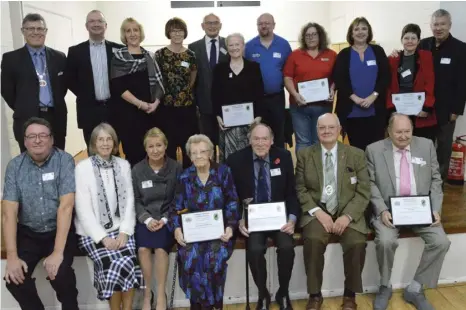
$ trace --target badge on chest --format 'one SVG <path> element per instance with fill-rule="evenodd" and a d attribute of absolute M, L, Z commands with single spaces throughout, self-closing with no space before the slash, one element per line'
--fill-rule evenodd
<path fill-rule="evenodd" d="M 54 180 L 54 172 L 48 172 L 50 173 L 46 173 L 42 174 L 42 181 L 47 182 L 45 181 L 50 181 Z"/>

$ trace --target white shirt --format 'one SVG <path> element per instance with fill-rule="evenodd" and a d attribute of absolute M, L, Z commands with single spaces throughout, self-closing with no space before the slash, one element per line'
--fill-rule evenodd
<path fill-rule="evenodd" d="M 219 53 L 220 50 L 219 45 L 219 36 L 218 36 L 215 38 L 210 38 L 210 37 L 206 35 L 205 37 L 206 51 L 208 60 L 210 61 L 210 55 L 211 47 L 212 43 L 211 40 L 214 39 L 216 40 L 215 44 L 216 48 L 216 50 L 217 56 L 216 54 L 217 59 L 217 63 L 218 63 Z"/>
<path fill-rule="evenodd" d="M 401 163 L 402 153 L 398 152 L 400 149 L 393 145 L 394 167 L 395 171 L 396 185 L 396 195 L 398 196 L 400 192 L 400 169 Z M 413 166 L 412 162 L 412 158 L 409 144 L 406 148 L 407 152 L 406 153 L 406 157 L 408 162 L 410 175 L 411 193 L 411 195 L 417 195 L 417 192 L 415 179 Z"/>

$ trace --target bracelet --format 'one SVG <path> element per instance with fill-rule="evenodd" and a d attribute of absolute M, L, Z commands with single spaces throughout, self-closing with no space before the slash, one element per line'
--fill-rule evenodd
<path fill-rule="evenodd" d="M 138 109 L 141 109 L 142 103 L 143 102 L 139 102 Z"/>

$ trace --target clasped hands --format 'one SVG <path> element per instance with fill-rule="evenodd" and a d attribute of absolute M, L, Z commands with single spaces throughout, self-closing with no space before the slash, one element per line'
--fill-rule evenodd
<path fill-rule="evenodd" d="M 331 216 L 327 213 L 322 210 L 318 210 L 313 214 L 322 225 L 327 233 L 332 234 L 332 233 L 341 236 L 346 229 L 350 222 L 350 218 L 346 215 L 343 215 L 338 218 L 334 222 Z"/>
<path fill-rule="evenodd" d="M 156 99 L 153 103 L 141 102 L 141 104 L 139 107 L 140 109 L 144 111 L 148 114 L 153 113 L 157 108 L 160 103 L 160 100 L 158 99 Z"/>
<path fill-rule="evenodd" d="M 376 95 L 372 94 L 369 96 L 365 98 L 361 98 L 358 96 L 354 94 L 353 93 L 350 97 L 351 100 L 356 104 L 364 108 L 368 108 L 373 104 L 377 97 Z"/>

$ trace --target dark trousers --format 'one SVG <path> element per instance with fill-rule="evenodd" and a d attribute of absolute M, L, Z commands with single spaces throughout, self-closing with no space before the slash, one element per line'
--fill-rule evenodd
<path fill-rule="evenodd" d="M 324 256 L 331 234 L 327 233 L 320 222 L 316 218 L 303 228 L 304 244 L 303 250 L 304 256 L 305 267 L 307 278 L 307 286 L 309 294 L 319 294 L 321 290 L 323 278 L 324 260 Z M 345 281 L 345 288 L 355 293 L 363 291 L 361 275 L 364 267 L 366 250 L 366 244 L 367 236 L 348 227 L 340 237 L 340 243 L 343 249 L 343 254 Z"/>
<path fill-rule="evenodd" d="M 372 116 L 374 117 L 348 118 L 344 129 L 348 135 L 350 145 L 358 148 L 364 151 L 368 145 L 374 142 L 384 139 L 384 124 L 378 117 Z"/>
<path fill-rule="evenodd" d="M 90 114 L 87 119 L 88 122 L 82 125 L 83 135 L 87 147 L 89 147 L 90 138 L 92 133 L 93 129 L 101 123 L 106 122 L 113 126 L 116 132 L 115 126 L 110 122 L 109 115 L 109 109 L 110 99 L 105 102 L 101 101 L 101 102 L 96 101 Z"/>
<path fill-rule="evenodd" d="M 269 293 L 266 286 L 267 276 L 266 261 L 264 256 L 267 249 L 267 239 L 268 237 L 272 238 L 277 248 L 277 255 L 278 275 L 280 288 L 279 291 L 282 294 L 288 294 L 289 283 L 291 278 L 295 254 L 293 236 L 279 231 L 274 231 L 272 232 L 254 232 L 249 235 L 247 252 L 248 260 L 252 275 L 259 291 L 259 297 L 262 298 L 267 297 Z"/>
<path fill-rule="evenodd" d="M 439 163 L 439 167 L 440 173 L 442 177 L 442 180 L 446 180 L 448 173 L 449 166 L 452 150 L 453 136 L 455 128 L 456 122 L 449 122 L 443 125 L 438 125 L 436 134 L 437 142 L 437 158 Z"/>
<path fill-rule="evenodd" d="M 285 97 L 284 92 L 280 92 L 275 94 L 265 95 L 261 102 L 257 106 L 257 115 L 262 117 L 262 122 L 270 126 L 274 134 L 274 145 L 278 147 L 285 148 L 285 138 L 284 134 L 285 130 Z"/>
<path fill-rule="evenodd" d="M 212 114 L 208 114 L 200 113 L 199 118 L 199 125 L 200 133 L 206 135 L 211 140 L 214 145 L 214 150 L 216 145 L 218 145 L 219 139 L 219 126 L 217 120 L 216 115 Z"/>
<path fill-rule="evenodd" d="M 38 295 L 35 282 L 36 278 L 31 278 L 33 271 L 40 260 L 50 255 L 53 251 L 55 240 L 56 232 L 37 233 L 24 226 L 18 225 L 17 236 L 17 244 L 18 256 L 28 265 L 28 271 L 25 275 L 25 281 L 21 284 L 17 285 L 12 282 L 6 285 L 7 288 L 19 304 L 22 310 L 44 310 L 44 307 Z M 73 262 L 74 249 L 76 248 L 76 237 L 74 233 L 70 231 L 63 255 L 64 259 L 60 266 L 55 280 L 51 281 L 49 280 L 52 287 L 55 291 L 57 295 L 57 299 L 61 302 L 63 310 L 78 310 L 76 279 L 74 271 L 71 266 Z"/>
<path fill-rule="evenodd" d="M 428 127 L 414 128 L 413 133 L 413 135 L 419 137 L 423 137 L 432 140 L 434 144 L 435 143 L 437 131 L 437 126 L 432 126 Z"/>

